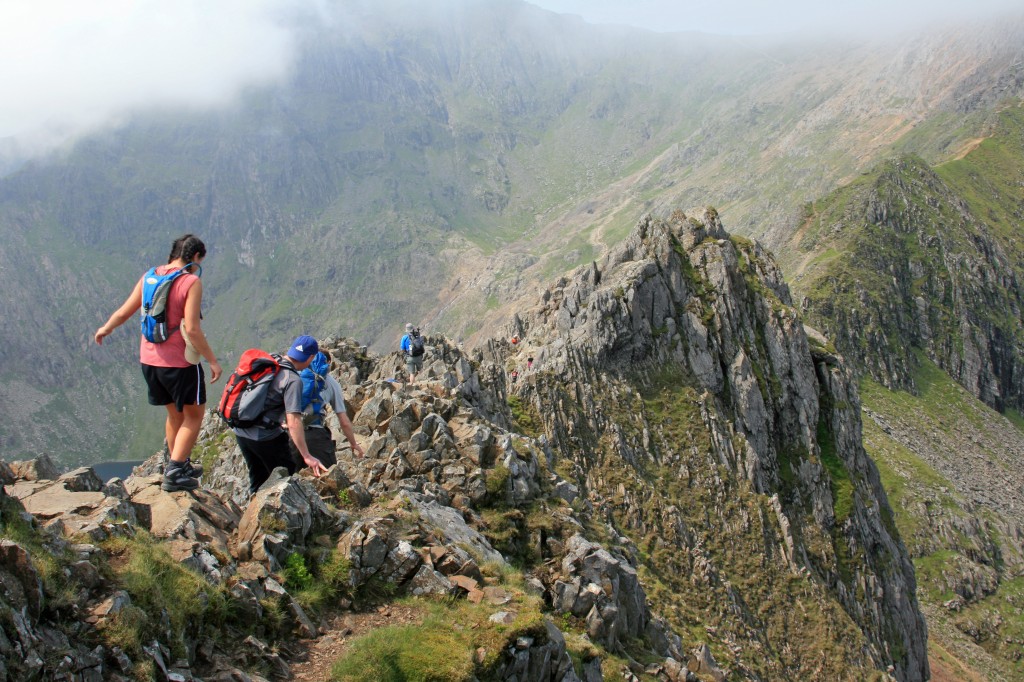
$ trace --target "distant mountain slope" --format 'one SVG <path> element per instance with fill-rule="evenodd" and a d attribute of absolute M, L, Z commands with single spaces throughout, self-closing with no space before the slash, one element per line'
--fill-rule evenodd
<path fill-rule="evenodd" d="M 1019 186 L 1024 176 L 1024 109 L 1014 104 L 1003 111 L 989 138 L 964 157 L 933 170 L 918 158 L 906 156 L 890 161 L 823 200 L 808 204 L 805 221 L 794 237 L 787 259 L 794 285 L 813 324 L 818 325 L 834 339 L 837 347 L 880 383 L 893 387 L 914 387 L 915 348 L 920 350 L 978 397 L 996 409 L 1024 407 L 1024 200 Z"/>
<path fill-rule="evenodd" d="M 871 43 L 779 43 L 717 39 L 703 51 L 711 58 L 697 78 L 680 92 L 678 113 L 685 116 L 672 144 L 645 163 L 633 163 L 625 176 L 599 190 L 571 200 L 539 217 L 536 233 L 488 258 L 484 269 L 476 258 L 464 262 L 445 299 L 436 308 L 438 320 L 451 330 L 486 328 L 524 303 L 537 282 L 573 263 L 587 262 L 623 237 L 636 215 L 646 211 L 665 217 L 676 206 L 696 207 L 712 201 L 738 233 L 757 237 L 784 258 L 800 205 L 821 196 L 896 151 L 916 153 L 932 163 L 963 154 L 992 122 L 996 102 L 1024 91 L 1024 62 L 1019 51 L 1024 38 L 1024 17 L 1010 17 L 1000 25 L 965 25 L 945 32 L 903 37 L 900 41 Z M 673 120 L 661 115 L 651 125 Z"/>
<path fill-rule="evenodd" d="M 163 259 L 172 238 L 188 230 L 201 234 L 211 249 L 205 272 L 206 323 L 215 348 L 229 364 L 247 346 L 279 347 L 300 330 L 325 336 L 343 333 L 388 349 L 406 319 L 468 338 L 506 318 L 518 297 L 621 240 L 641 212 L 711 202 L 723 206 L 740 232 L 768 233 L 799 203 L 828 189 L 898 141 L 936 157 L 953 153 L 987 116 L 992 95 L 1020 89 L 1020 21 L 919 38 L 897 45 L 797 45 L 595 27 L 518 2 L 438 2 L 427 17 L 415 2 L 325 4 L 327 21 L 301 18 L 301 56 L 287 82 L 248 92 L 235 107 L 218 112 L 141 114 L 52 157 L 25 164 L 0 181 L 0 288 L 5 322 L 0 339 L 12 356 L 41 360 L 8 364 L 0 375 L 0 408 L 30 423 L 24 430 L 0 424 L 0 441 L 18 456 L 61 442 L 57 457 L 67 462 L 145 456 L 159 441 L 159 415 L 142 407 L 132 330 L 120 331 L 100 350 L 88 338 L 145 268 Z"/>
<path fill-rule="evenodd" d="M 1024 675 L 1020 643 L 1024 629 L 1024 619 L 1019 610 L 1024 572 L 1024 468 L 1024 420 L 1010 412 L 1015 424 L 983 405 L 929 361 L 923 358 L 914 376 L 919 395 L 889 390 L 868 379 L 860 385 L 864 408 L 864 445 L 877 464 L 902 537 L 914 562 L 920 603 L 928 621 L 929 647 L 933 676 L 942 667 L 954 679 L 969 679 L 968 670 L 985 680 L 1014 680 Z"/>

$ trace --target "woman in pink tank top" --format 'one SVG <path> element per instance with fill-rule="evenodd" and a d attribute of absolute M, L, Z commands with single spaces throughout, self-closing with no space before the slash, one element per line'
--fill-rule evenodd
<path fill-rule="evenodd" d="M 169 492 L 195 489 L 203 468 L 191 463 L 190 454 L 198 436 L 203 417 L 206 399 L 205 376 L 202 364 L 189 362 L 186 355 L 185 333 L 194 352 L 210 364 L 211 382 L 216 382 L 223 371 L 201 328 L 202 282 L 195 272 L 200 271 L 199 265 L 206 256 L 206 247 L 198 237 L 188 234 L 174 241 L 167 265 L 156 267 L 156 274 L 162 275 L 187 267 L 191 268 L 172 282 L 167 301 L 167 327 L 170 331 L 167 340 L 161 343 L 150 342 L 140 333 L 140 362 L 149 391 L 149 404 L 165 406 L 167 413 L 165 432 L 170 461 L 165 468 L 162 488 Z M 142 306 L 143 281 L 141 277 L 125 301 L 95 333 L 94 338 L 99 345 L 115 329 L 139 312 Z"/>

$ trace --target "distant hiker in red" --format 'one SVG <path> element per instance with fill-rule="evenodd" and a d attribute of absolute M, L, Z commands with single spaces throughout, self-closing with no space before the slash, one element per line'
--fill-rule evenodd
<path fill-rule="evenodd" d="M 94 334 L 95 341 L 99 344 L 117 328 L 141 310 L 140 359 L 142 371 L 148 387 L 149 404 L 166 407 L 165 437 L 170 457 L 163 476 L 162 489 L 169 492 L 196 489 L 203 468 L 190 462 L 190 454 L 199 434 L 206 400 L 205 374 L 200 359 L 204 358 L 209 362 L 212 382 L 216 382 L 223 371 L 201 328 L 200 313 L 202 300 L 201 263 L 206 255 L 206 246 L 197 236 L 186 234 L 173 242 L 167 264 L 153 268 L 140 279 L 126 300 Z M 190 340 L 186 346 L 185 332 Z"/>

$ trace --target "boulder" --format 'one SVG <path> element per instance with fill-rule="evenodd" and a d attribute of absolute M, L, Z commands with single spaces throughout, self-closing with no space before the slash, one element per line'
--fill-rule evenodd
<path fill-rule="evenodd" d="M 573 666 L 571 658 L 567 650 L 564 636 L 550 619 L 545 619 L 545 632 L 543 637 L 521 636 L 503 650 L 501 661 L 495 672 L 494 679 L 512 682 L 532 682 L 536 681 L 565 682 L 582 682 Z"/>
<path fill-rule="evenodd" d="M 130 477 L 127 487 L 130 501 L 141 526 L 147 529 L 154 537 L 168 539 L 178 538 L 211 545 L 221 552 L 228 553 L 232 531 L 238 526 L 241 517 L 240 510 L 232 502 L 223 500 L 213 492 L 200 488 L 195 490 L 169 493 L 161 490 L 162 475 L 154 475 L 147 478 Z"/>
<path fill-rule="evenodd" d="M 42 608 L 44 596 L 42 581 L 32 562 L 31 556 L 25 548 L 19 544 L 5 539 L 0 539 L 0 595 L 4 604 L 18 611 L 23 611 L 31 618 L 38 618 Z"/>
<path fill-rule="evenodd" d="M 687 667 L 689 671 L 704 678 L 709 678 L 717 682 L 725 682 L 727 675 L 718 665 L 706 644 L 701 644 L 689 659 Z"/>
<path fill-rule="evenodd" d="M 452 593 L 453 587 L 451 583 L 444 575 L 424 564 L 420 566 L 416 573 L 409 582 L 408 589 L 410 593 L 417 596 L 430 595 L 448 595 Z"/>
<path fill-rule="evenodd" d="M 13 484 L 17 478 L 10 464 L 9 465 L 6 461 L 0 460 L 0 485 L 4 485 Z"/>
<path fill-rule="evenodd" d="M 203 488 L 213 491 L 239 508 L 244 508 L 249 500 L 249 484 L 248 467 L 233 435 L 226 434 L 215 436 L 221 439 L 217 458 L 211 469 L 205 472 L 201 480 Z"/>
<path fill-rule="evenodd" d="M 81 467 L 58 477 L 58 482 L 62 484 L 66 490 L 77 492 L 99 492 L 103 491 L 104 486 L 103 482 L 91 467 Z"/>
<path fill-rule="evenodd" d="M 357 587 L 378 572 L 386 559 L 388 550 L 389 524 L 383 524 L 378 520 L 357 521 L 339 540 L 337 547 L 350 562 L 350 577 L 353 587 Z"/>
<path fill-rule="evenodd" d="M 136 522 L 135 510 L 127 501 L 116 497 L 109 497 L 101 492 L 81 492 L 70 490 L 65 486 L 66 481 L 50 480 L 23 480 L 5 487 L 7 494 L 21 501 L 26 511 L 36 517 L 44 527 L 56 529 L 67 535 L 85 535 L 95 540 L 102 540 L 112 536 L 131 532 L 127 525 Z M 78 480 L 74 477 L 71 482 L 74 486 Z"/>
<path fill-rule="evenodd" d="M 634 568 L 626 559 L 615 556 L 599 545 L 587 540 L 577 533 L 566 542 L 566 554 L 562 562 L 563 579 L 555 581 L 553 589 L 553 609 L 585 619 L 589 637 L 615 651 L 620 650 L 623 642 L 632 639 L 645 638 L 654 645 L 660 655 L 678 657 L 678 638 L 668 635 L 667 626 L 651 614 L 645 593 Z"/>
<path fill-rule="evenodd" d="M 446 538 L 446 544 L 460 546 L 470 553 L 480 563 L 492 563 L 505 564 L 504 557 L 492 547 L 485 537 L 466 523 L 461 513 L 454 509 L 426 499 L 423 495 L 412 492 L 404 492 L 400 495 L 419 514 L 421 522 L 435 530 L 438 536 Z"/>
<path fill-rule="evenodd" d="M 60 470 L 50 457 L 45 453 L 33 459 L 24 461 L 15 461 L 10 464 L 10 469 L 15 480 L 37 481 L 46 480 L 56 480 L 60 475 Z"/>
<path fill-rule="evenodd" d="M 310 481 L 302 476 L 287 476 L 275 481 L 273 475 L 250 500 L 238 525 L 237 540 L 239 547 L 246 546 L 252 559 L 267 562 L 272 570 L 279 570 L 284 566 L 289 554 L 304 549 L 308 537 L 327 531 L 335 530 L 342 518 L 332 513 L 325 504 Z"/>

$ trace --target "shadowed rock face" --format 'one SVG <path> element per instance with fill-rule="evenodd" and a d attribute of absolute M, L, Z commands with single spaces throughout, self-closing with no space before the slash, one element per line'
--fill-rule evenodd
<path fill-rule="evenodd" d="M 353 342 L 327 339 L 366 458 L 355 458 L 341 438 L 337 465 L 321 478 L 278 470 L 250 500 L 245 495 L 245 466 L 224 426 L 210 414 L 195 453 L 204 453 L 205 487 L 193 494 L 159 490 L 163 454 L 157 454 L 125 481 L 101 486 L 84 470 L 50 480 L 28 480 L 12 472 L 40 472 L 45 466 L 14 465 L 6 488 L 54 532 L 83 528 L 94 541 L 144 528 L 164 542 L 174 559 L 228 590 L 246 619 L 261 619 L 268 599 L 277 601 L 297 636 L 318 637 L 323 627 L 290 594 L 281 574 L 295 554 L 314 562 L 333 552 L 347 561 L 350 590 L 381 583 L 408 594 L 464 598 L 496 607 L 490 623 L 511 624 L 511 592 L 486 582 L 485 572 L 512 562 L 525 567 L 525 590 L 551 613 L 513 639 L 487 672 L 507 681 L 602 679 L 592 659 L 575 671 L 557 622 L 575 623 L 595 646 L 629 660 L 660 660 L 645 671 L 667 681 L 685 680 L 689 671 L 720 680 L 731 674 L 769 678 L 859 679 L 883 669 L 902 680 L 926 679 L 925 630 L 914 596 L 914 578 L 874 468 L 861 447 L 858 397 L 841 359 L 809 343 L 772 258 L 755 244 L 729 238 L 710 209 L 698 219 L 642 220 L 622 247 L 545 291 L 536 307 L 513 320 L 516 345 L 499 338 L 468 355 L 445 339 L 428 338 L 428 357 L 415 387 L 393 381 L 402 358 L 369 356 Z M 289 664 L 271 645 L 251 636 L 226 653 L 202 646 L 199 630 L 185 644 L 190 668 L 223 676 L 257 666 L 286 678 Z M 89 624 L 101 625 L 132 604 L 129 595 L 94 569 L 95 545 L 77 548 Z M 37 632 L 46 627 L 44 594 L 39 622 L 27 626 L 22 643 L 40 654 L 37 672 L 58 652 L 106 673 L 130 667 L 117 652 L 99 649 L 89 661 L 76 644 L 44 645 Z M 157 668 L 170 670 L 168 642 L 155 641 L 145 652 Z M 10 547 L 4 554 L 16 566 L 25 548 Z M 813 632 L 818 640 L 800 642 L 785 633 Z M 19 581 L 17 594 L 31 595 L 32 579 Z"/>

